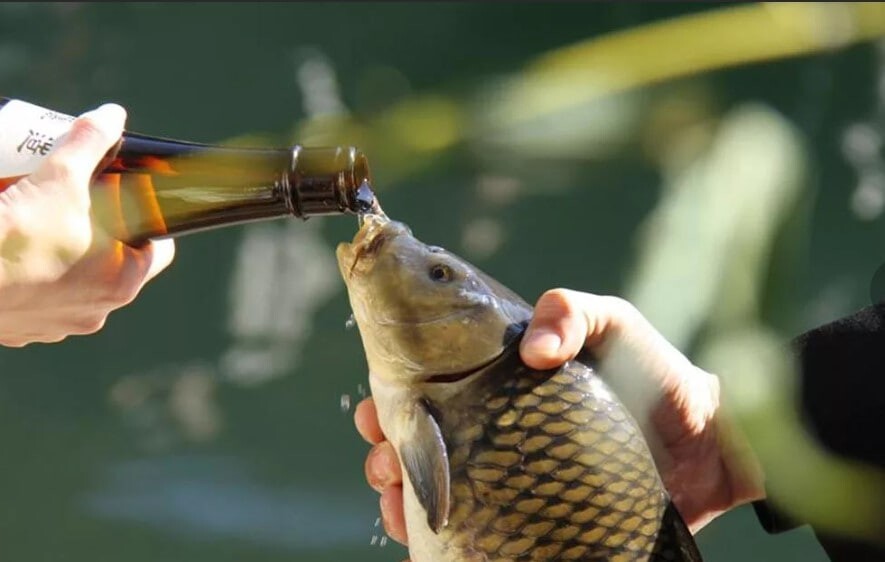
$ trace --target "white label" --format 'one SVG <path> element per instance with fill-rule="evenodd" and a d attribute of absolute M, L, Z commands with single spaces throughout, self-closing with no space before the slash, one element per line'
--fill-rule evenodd
<path fill-rule="evenodd" d="M 10 100 L 0 110 L 0 179 L 27 175 L 35 171 L 44 157 L 49 154 L 62 135 L 70 129 L 73 117 L 18 100 Z"/>

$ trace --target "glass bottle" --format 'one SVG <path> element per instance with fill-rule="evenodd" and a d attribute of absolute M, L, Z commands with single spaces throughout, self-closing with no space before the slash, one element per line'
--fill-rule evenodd
<path fill-rule="evenodd" d="M 366 156 L 354 147 L 239 148 L 174 140 L 125 131 L 121 139 L 99 164 L 90 189 L 93 217 L 114 237 L 132 244 L 138 244 L 153 238 L 175 237 L 202 230 L 287 216 L 306 218 L 319 215 L 362 214 L 374 210 L 376 205 Z M 18 100 L 0 97 L 0 192 L 33 171 L 71 125 L 73 117 Z"/>

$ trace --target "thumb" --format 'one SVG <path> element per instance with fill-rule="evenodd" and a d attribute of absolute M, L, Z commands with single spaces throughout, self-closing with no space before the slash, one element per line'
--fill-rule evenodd
<path fill-rule="evenodd" d="M 642 319 L 638 311 L 628 302 L 617 297 L 599 295 L 558 288 L 545 292 L 536 303 L 533 317 L 521 343 L 521 357 L 528 366 L 538 369 L 554 368 L 575 357 L 586 347 L 592 349 L 598 358 L 610 353 L 608 342 L 624 336 L 625 332 L 631 332 L 633 337 L 642 336 L 653 330 Z"/>
<path fill-rule="evenodd" d="M 575 357 L 583 347 L 587 333 L 587 324 L 579 293 L 564 289 L 554 289 L 546 292 L 539 298 L 535 306 L 534 314 L 521 343 L 521 357 L 528 366 L 538 369 L 546 369 L 553 368 Z"/>
<path fill-rule="evenodd" d="M 81 115 L 73 122 L 71 128 L 57 142 L 56 146 L 32 176 L 33 183 L 40 185 L 48 182 L 53 188 L 63 192 L 88 207 L 89 199 L 88 187 L 96 167 L 106 154 L 117 142 L 122 135 L 127 113 L 121 106 L 114 104 L 105 104 L 96 109 Z"/>

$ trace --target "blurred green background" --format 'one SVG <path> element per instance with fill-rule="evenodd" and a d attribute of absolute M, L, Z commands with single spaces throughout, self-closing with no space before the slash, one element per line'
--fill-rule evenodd
<path fill-rule="evenodd" d="M 253 144 L 355 144 L 367 151 L 385 211 L 412 226 L 416 236 L 459 253 L 532 301 L 547 288 L 559 286 L 630 297 L 681 350 L 722 377 L 755 436 L 775 435 L 782 425 L 756 413 L 788 403 L 789 392 L 767 375 L 764 350 L 869 303 L 872 277 L 883 261 L 885 189 L 881 129 L 885 99 L 885 44 L 875 40 L 885 26 L 882 14 L 832 6 L 600 3 L 6 3 L 0 4 L 0 93 L 75 115 L 108 100 L 127 107 L 129 130 L 196 141 Z M 197 234 L 178 241 L 176 263 L 128 307 L 112 315 L 102 333 L 53 345 L 0 350 L 0 548 L 8 560 L 49 561 L 402 560 L 405 550 L 386 539 L 378 521 L 377 496 L 363 481 L 365 446 L 352 427 L 352 409 L 368 385 L 357 331 L 344 329 L 349 310 L 333 257 L 334 244 L 353 235 L 355 219 L 326 218 L 308 221 L 276 221 Z M 714 520 L 697 538 L 710 561 L 827 560 L 807 527 L 774 537 L 764 534 L 748 507 Z M 779 476 L 790 481 L 796 462 Z"/>

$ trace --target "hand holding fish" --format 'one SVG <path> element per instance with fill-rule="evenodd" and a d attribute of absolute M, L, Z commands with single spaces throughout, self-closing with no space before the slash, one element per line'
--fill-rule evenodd
<path fill-rule="evenodd" d="M 661 470 L 662 479 L 676 506 L 692 532 L 696 532 L 721 513 L 764 496 L 761 470 L 736 428 L 725 418 L 720 403 L 718 379 L 693 365 L 676 349 L 630 304 L 622 299 L 555 288 L 543 294 L 535 305 L 532 319 L 520 346 L 521 357 L 526 364 L 537 369 L 551 369 L 573 358 L 586 347 L 598 358 L 600 371 L 609 374 L 619 394 L 633 412 L 648 412 L 636 418 L 652 437 L 649 442 Z M 369 484 L 381 494 L 381 510 L 386 530 L 393 540 L 407 543 L 403 508 L 402 475 L 395 451 L 381 431 L 373 399 L 367 398 L 354 411 L 357 430 L 373 446 L 366 459 L 365 470 Z"/>
<path fill-rule="evenodd" d="M 89 186 L 94 171 L 122 134 L 126 113 L 120 106 L 106 105 L 77 119 L 37 171 L 16 181 L 0 193 L 0 345 L 17 347 L 36 342 L 57 342 L 70 335 L 93 333 L 101 328 L 110 312 L 129 303 L 148 281 L 170 264 L 174 254 L 174 242 L 166 240 L 134 248 L 108 236 L 91 221 Z"/>

